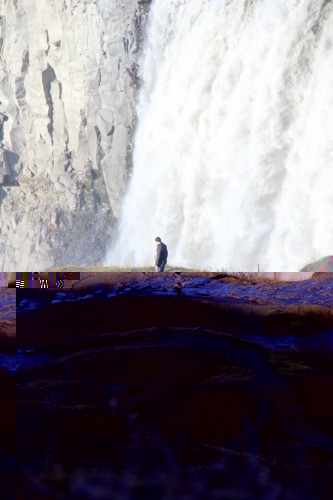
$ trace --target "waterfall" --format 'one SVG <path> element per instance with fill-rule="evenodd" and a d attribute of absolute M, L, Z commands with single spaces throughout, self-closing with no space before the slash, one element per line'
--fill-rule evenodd
<path fill-rule="evenodd" d="M 329 0 L 164 0 L 155 0 L 152 4 L 139 74 L 142 81 L 137 109 L 138 121 L 134 145 L 133 170 L 123 202 L 117 235 L 106 257 L 107 265 L 151 265 L 157 235 L 168 245 L 170 264 L 218 270 L 256 271 L 258 262 L 263 271 L 297 271 L 308 262 L 332 253 L 333 241 L 333 2 Z"/>

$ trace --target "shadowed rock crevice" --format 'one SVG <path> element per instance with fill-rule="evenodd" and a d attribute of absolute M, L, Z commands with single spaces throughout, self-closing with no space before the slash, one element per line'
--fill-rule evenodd
<path fill-rule="evenodd" d="M 44 92 L 46 103 L 48 107 L 48 112 L 49 122 L 47 127 L 51 140 L 53 146 L 53 133 L 54 129 L 53 124 L 54 106 L 53 101 L 51 83 L 57 79 L 54 69 L 48 64 L 46 69 L 42 73 L 42 80 Z"/>

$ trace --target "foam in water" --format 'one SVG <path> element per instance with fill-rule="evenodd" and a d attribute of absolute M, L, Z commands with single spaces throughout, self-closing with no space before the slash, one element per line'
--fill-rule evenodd
<path fill-rule="evenodd" d="M 262 270 L 296 271 L 309 262 L 332 252 L 333 242 L 332 220 L 333 206 L 333 2 L 317 0 L 156 0 L 152 4 L 145 49 L 140 71 L 143 82 L 138 107 L 138 125 L 135 140 L 133 173 L 123 203 L 118 235 L 106 258 L 107 265 L 151 265 L 155 236 L 160 235 L 169 247 L 170 264 L 244 271 L 256 271 L 258 262 Z"/>

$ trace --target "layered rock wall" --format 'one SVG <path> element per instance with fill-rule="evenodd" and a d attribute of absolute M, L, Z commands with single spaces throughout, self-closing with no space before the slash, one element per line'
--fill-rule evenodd
<path fill-rule="evenodd" d="M 131 169 L 132 138 L 136 119 L 135 103 L 139 80 L 137 75 L 140 50 L 150 1 L 134 0 L 0 0 L 0 270 L 10 271 L 40 269 L 53 265 L 92 265 L 102 261 L 107 243 L 111 236 L 113 225 L 119 214 L 120 203 Z"/>

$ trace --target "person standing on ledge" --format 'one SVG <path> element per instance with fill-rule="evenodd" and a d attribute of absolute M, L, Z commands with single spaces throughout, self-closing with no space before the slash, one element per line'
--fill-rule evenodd
<path fill-rule="evenodd" d="M 156 237 L 155 240 L 156 246 L 155 267 L 155 272 L 164 272 L 164 268 L 167 262 L 168 253 L 167 246 L 162 242 L 160 237 Z"/>

